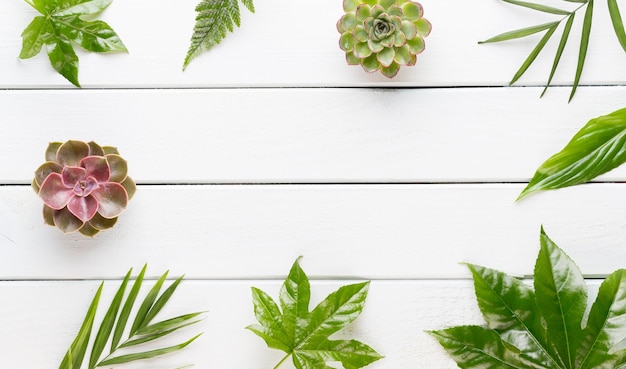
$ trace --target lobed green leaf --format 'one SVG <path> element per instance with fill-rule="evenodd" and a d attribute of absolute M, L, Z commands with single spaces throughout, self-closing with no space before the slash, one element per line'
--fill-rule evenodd
<path fill-rule="evenodd" d="M 280 294 L 280 301 L 283 317 L 283 323 L 285 332 L 289 341 L 298 341 L 302 340 L 306 327 L 298 323 L 306 320 L 309 314 L 310 290 L 310 285 L 306 275 L 297 262 L 293 264 L 288 276 L 281 287 Z"/>
<path fill-rule="evenodd" d="M 601 285 L 596 299 L 590 310 L 586 326 L 583 331 L 578 352 L 576 358 L 576 367 L 580 369 L 590 369 L 606 367 L 616 368 L 624 362 L 625 355 L 624 350 L 613 352 L 614 346 L 624 339 L 624 333 L 626 329 L 626 277 L 626 270 L 621 269 L 609 275 Z"/>
<path fill-rule="evenodd" d="M 370 282 L 364 282 L 340 287 L 337 291 L 332 293 L 317 306 L 314 309 L 310 314 L 305 331 L 305 336 L 298 346 L 301 347 L 315 346 L 322 340 L 343 328 L 356 319 L 362 311 L 364 306 L 368 291 Z"/>
<path fill-rule="evenodd" d="M 581 129 L 561 151 L 548 159 L 539 167 L 527 186 L 519 195 L 518 200 L 536 191 L 562 188 L 590 181 L 600 175 L 613 169 L 626 162 L 626 115 L 626 108 L 591 120 Z"/>
<path fill-rule="evenodd" d="M 537 306 L 547 325 L 548 341 L 553 342 L 558 355 L 565 366 L 571 368 L 575 368 L 575 354 L 578 344 L 577 340 L 582 332 L 581 322 L 585 313 L 587 302 L 587 290 L 584 278 L 577 266 L 545 233 L 542 227 L 540 238 L 541 247 L 534 271 L 534 284 Z"/>
<path fill-rule="evenodd" d="M 517 369 L 526 368 L 520 360 L 519 350 L 504 343 L 496 331 L 482 327 L 476 326 L 458 326 L 442 330 L 430 331 L 429 333 L 436 338 L 449 355 L 456 361 L 460 368 L 465 369 L 479 369 L 488 368 L 492 369 L 501 368 L 512 368 Z"/>
<path fill-rule="evenodd" d="M 83 15 L 94 14 L 102 11 L 108 7 L 112 2 L 114 0 L 83 0 L 79 1 L 74 1 L 70 2 L 70 7 L 57 10 L 51 14 L 56 17 L 77 16 Z"/>
<path fill-rule="evenodd" d="M 261 325 L 253 325 L 246 328 L 264 339 L 268 347 L 279 349 L 288 353 L 275 367 L 276 369 L 291 355 L 296 369 L 333 369 L 325 363 L 331 361 L 340 361 L 345 369 L 358 369 L 382 358 L 378 353 L 368 346 L 360 342 L 352 340 L 340 341 L 331 341 L 327 337 L 344 327 L 358 317 L 363 308 L 370 282 L 366 282 L 343 286 L 328 296 L 309 313 L 308 308 L 310 297 L 310 284 L 308 278 L 299 265 L 299 257 L 293 265 L 281 289 L 280 298 L 283 310 L 282 314 L 277 304 L 264 292 L 256 288 L 252 288 L 255 315 Z"/>
<path fill-rule="evenodd" d="M 23 59 L 32 58 L 40 52 L 45 43 L 50 62 L 54 69 L 74 85 L 80 87 L 78 79 L 78 58 L 74 50 L 72 42 L 79 44 L 86 50 L 96 52 L 127 51 L 120 38 L 109 25 L 102 21 L 84 21 L 81 16 L 95 14 L 103 10 L 111 4 L 112 0 L 25 0 L 42 15 L 35 18 L 22 33 L 22 47 L 19 57 Z"/>
<path fill-rule="evenodd" d="M 626 364 L 626 270 L 619 270 L 609 275 L 601 285 L 596 299 L 586 318 L 587 292 L 584 278 L 577 266 L 547 235 L 542 228 L 540 235 L 541 248 L 534 269 L 534 291 L 528 286 L 524 287 L 513 278 L 503 273 L 486 268 L 468 265 L 473 274 L 478 305 L 489 327 L 459 326 L 430 332 L 462 369 L 494 369 L 498 368 L 535 369 L 596 369 L 600 368 L 623 369 Z M 533 292 L 535 299 L 528 298 Z"/>

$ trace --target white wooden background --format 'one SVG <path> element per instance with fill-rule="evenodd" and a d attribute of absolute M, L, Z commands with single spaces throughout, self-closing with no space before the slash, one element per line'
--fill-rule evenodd
<path fill-rule="evenodd" d="M 151 280 L 166 270 L 187 276 L 164 315 L 206 309 L 206 319 L 181 338 L 204 330 L 204 335 L 182 353 L 126 368 L 163 369 L 194 362 L 199 369 L 271 369 L 283 355 L 243 328 L 254 322 L 250 286 L 260 287 L 276 298 L 282 280 L 297 256 L 313 281 L 313 305 L 342 284 L 365 279 L 373 280 L 363 315 L 343 333 L 370 344 L 387 358 L 368 366 L 373 369 L 456 368 L 425 330 L 481 322 L 468 272 L 458 263 L 468 261 L 522 276 L 531 274 L 537 252 L 540 226 L 575 259 L 588 278 L 603 277 L 626 263 L 626 169 L 618 169 L 592 184 L 531 196 L 518 204 L 513 201 L 541 162 L 560 149 L 588 119 L 625 107 L 626 56 L 615 39 L 603 1 L 597 3 L 588 58 L 578 93 L 569 105 L 567 101 L 576 63 L 577 41 L 572 40 L 551 88 L 543 99 L 538 99 L 553 56 L 541 56 L 516 87 L 505 87 L 538 38 L 479 47 L 477 41 L 514 28 L 545 22 L 553 18 L 492 0 L 421 0 L 433 30 L 415 68 L 403 68 L 393 81 L 345 64 L 334 23 L 342 16 L 341 1 L 256 0 L 254 16 L 242 8 L 242 27 L 213 50 L 193 61 L 184 73 L 181 69 L 194 21 L 196 0 L 117 0 L 101 15 L 120 35 L 131 53 L 111 55 L 79 53 L 81 90 L 76 89 L 52 70 L 44 53 L 31 60 L 19 60 L 20 34 L 36 13 L 22 0 L 4 0 L 0 5 L 0 342 L 3 368 L 56 368 L 73 338 L 100 280 L 107 279 L 103 299 L 109 299 L 127 269 L 148 263 Z M 42 223 L 41 202 L 28 185 L 49 141 L 90 140 L 118 147 L 140 188 L 116 227 L 91 239 L 62 233 Z"/>

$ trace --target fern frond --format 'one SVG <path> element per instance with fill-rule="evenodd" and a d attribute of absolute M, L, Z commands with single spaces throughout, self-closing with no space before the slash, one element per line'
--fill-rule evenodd
<path fill-rule="evenodd" d="M 255 10 L 253 0 L 203 0 L 196 7 L 197 16 L 193 34 L 191 38 L 191 43 L 183 64 L 184 71 L 192 60 L 203 52 L 208 51 L 214 46 L 220 43 L 226 37 L 228 32 L 233 32 L 235 25 L 240 28 L 241 19 L 239 5 L 239 1 L 253 14 Z"/>

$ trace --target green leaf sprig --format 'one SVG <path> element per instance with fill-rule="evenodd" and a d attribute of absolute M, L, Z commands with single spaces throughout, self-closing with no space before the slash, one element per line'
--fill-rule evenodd
<path fill-rule="evenodd" d="M 115 51 L 127 51 L 122 41 L 109 25 L 103 21 L 98 20 L 92 21 L 87 19 L 101 12 L 111 4 L 112 0 L 24 0 L 42 15 L 36 16 L 22 33 L 23 42 L 19 58 L 24 59 L 31 58 L 38 54 L 45 44 L 49 59 L 54 69 L 74 85 L 80 87 L 78 79 L 78 57 L 74 50 L 73 44 L 77 44 L 88 51 L 101 53 Z"/>
<path fill-rule="evenodd" d="M 266 341 L 268 347 L 284 351 L 288 354 L 276 365 L 275 369 L 291 356 L 296 369 L 329 369 L 327 361 L 340 361 L 345 369 L 361 368 L 383 357 L 370 347 L 356 340 L 328 340 L 330 335 L 340 330 L 357 318 L 363 309 L 370 282 L 365 282 L 343 286 L 328 296 L 309 313 L 308 307 L 310 300 L 310 284 L 308 278 L 296 260 L 280 291 L 280 309 L 272 298 L 264 292 L 256 288 L 252 289 L 255 316 L 261 325 L 253 325 L 246 327 Z"/>
<path fill-rule="evenodd" d="M 519 196 L 517 201 L 535 191 L 556 189 L 588 182 L 600 175 L 609 171 L 626 162 L 626 107 L 609 114 L 592 119 L 578 132 L 562 150 L 548 159 L 539 167 L 531 180 Z"/>
<path fill-rule="evenodd" d="M 253 0 L 202 0 L 196 7 L 197 16 L 193 34 L 191 38 L 191 43 L 183 64 L 184 71 L 192 60 L 203 52 L 208 51 L 223 40 L 226 36 L 227 32 L 233 32 L 235 26 L 240 27 L 241 19 L 239 5 L 240 1 L 250 12 L 255 13 Z"/>
<path fill-rule="evenodd" d="M 135 314 L 131 327 L 128 331 L 128 338 L 122 341 L 132 309 L 141 288 L 146 269 L 145 265 L 136 278 L 130 291 L 124 300 L 125 291 L 129 283 L 132 268 L 126 275 L 109 306 L 96 334 L 92 344 L 87 368 L 92 369 L 100 367 L 116 365 L 155 357 L 175 352 L 185 348 L 202 334 L 194 336 L 186 341 L 176 345 L 147 351 L 139 349 L 141 344 L 155 340 L 200 321 L 202 312 L 190 313 L 154 323 L 151 322 L 167 303 L 184 277 L 177 279 L 159 295 L 168 274 L 166 271 L 157 281 L 147 294 Z M 97 309 L 104 283 L 102 282 L 93 299 L 80 329 L 76 337 L 70 346 L 58 369 L 80 369 L 87 352 Z M 118 355 L 118 349 L 136 350 L 136 352 Z M 107 343 L 110 343 L 109 353 L 103 354 Z"/>
<path fill-rule="evenodd" d="M 479 43 L 479 44 L 499 42 L 530 36 L 545 31 L 543 36 L 522 64 L 510 81 L 510 85 L 514 84 L 527 70 L 544 48 L 547 43 L 563 23 L 561 36 L 547 82 L 541 94 L 542 97 L 549 87 L 568 41 L 574 20 L 579 11 L 584 10 L 582 29 L 579 47 L 577 66 L 569 101 L 574 97 L 583 71 L 588 48 L 592 24 L 594 0 L 563 0 L 565 4 L 570 3 L 579 4 L 574 10 L 566 10 L 537 3 L 517 0 L 501 0 L 507 3 L 542 12 L 559 16 L 558 20 L 511 31 L 500 34 Z M 610 14 L 617 38 L 626 52 L 626 34 L 619 9 L 615 0 L 607 0 Z"/>
<path fill-rule="evenodd" d="M 473 277 L 478 306 L 488 326 L 459 326 L 430 332 L 462 369 L 506 368 L 525 369 L 576 369 L 623 368 L 626 363 L 626 352 L 624 342 L 626 335 L 626 270 L 620 269 L 609 275 L 600 286 L 598 294 L 591 308 L 587 310 L 588 293 L 584 278 L 577 266 L 545 233 L 542 228 L 540 238 L 541 247 L 534 271 L 534 287 L 504 273 L 476 265 L 468 264 Z"/>

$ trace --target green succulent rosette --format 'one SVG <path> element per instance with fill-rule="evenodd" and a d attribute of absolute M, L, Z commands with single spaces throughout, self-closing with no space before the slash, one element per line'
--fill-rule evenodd
<path fill-rule="evenodd" d="M 337 28 L 341 35 L 339 43 L 346 56 L 346 60 L 349 65 L 361 65 L 364 70 L 371 73 L 380 70 L 383 75 L 392 79 L 398 72 L 402 65 L 411 66 L 416 65 L 417 55 L 425 49 L 425 43 L 424 38 L 428 36 L 432 28 L 431 23 L 423 17 L 423 8 L 421 4 L 410 0 L 343 0 L 343 7 L 346 14 L 337 22 Z"/>
<path fill-rule="evenodd" d="M 95 143 L 71 140 L 64 143 L 51 141 L 45 153 L 46 161 L 35 172 L 32 187 L 44 203 L 43 214 L 45 223 L 56 227 L 65 233 L 79 232 L 91 238 L 101 231 L 112 227 L 116 224 L 118 216 L 123 212 L 136 190 L 135 182 L 127 175 L 128 166 L 126 160 L 122 158 L 116 148 L 108 146 L 101 146 Z"/>

